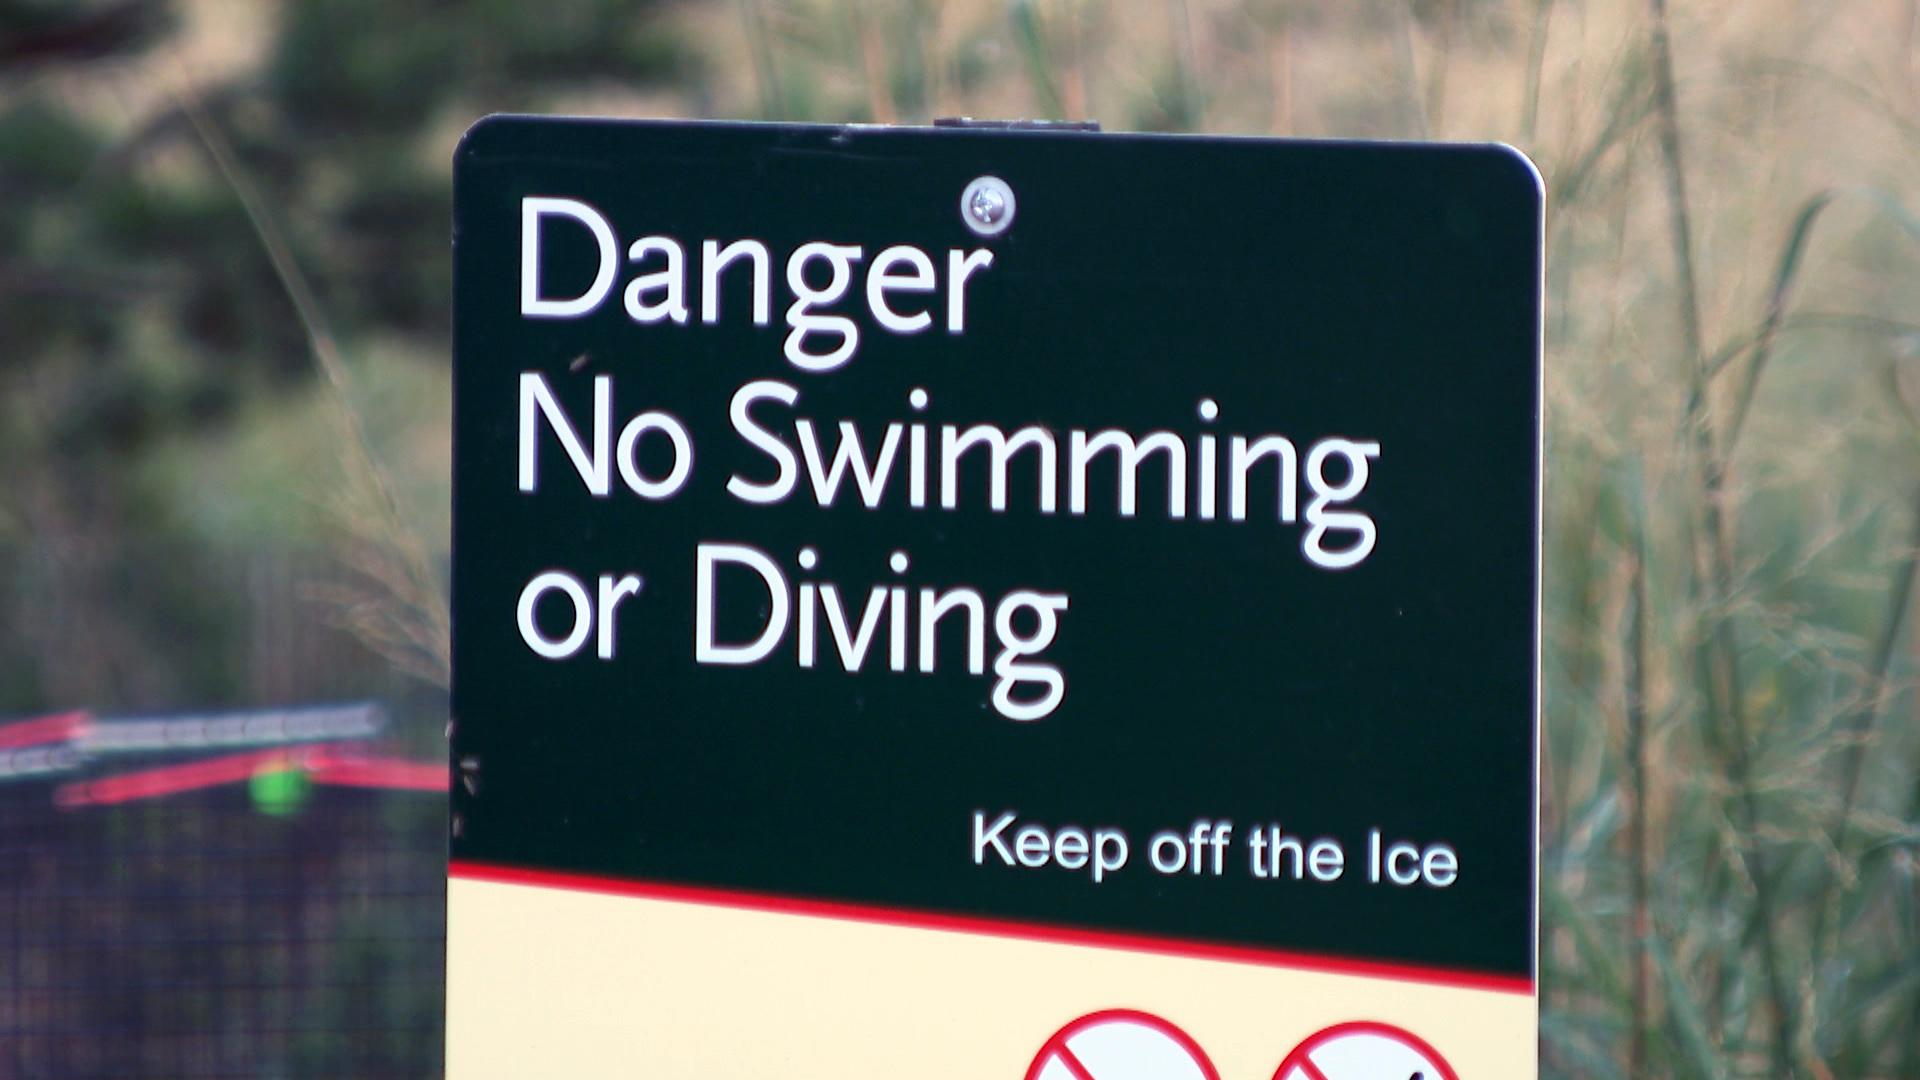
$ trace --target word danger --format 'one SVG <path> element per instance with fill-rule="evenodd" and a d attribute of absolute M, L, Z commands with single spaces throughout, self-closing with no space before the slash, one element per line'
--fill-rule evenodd
<path fill-rule="evenodd" d="M 591 315 L 611 297 L 621 263 L 621 247 L 608 218 L 592 206 L 574 199 L 528 196 L 521 203 L 520 313 L 525 318 L 570 319 Z M 771 324 L 771 251 L 761 240 L 702 241 L 697 276 L 689 268 L 689 256 L 679 239 L 652 234 L 633 240 L 625 249 L 626 261 L 636 269 L 621 294 L 626 315 L 636 324 L 687 323 L 692 316 L 689 298 L 697 280 L 701 322 L 710 325 L 720 322 L 724 275 L 745 275 L 754 326 Z M 815 241 L 799 245 L 785 258 L 784 277 L 790 299 L 784 310 L 784 355 L 793 366 L 809 372 L 835 371 L 853 359 L 860 342 L 860 324 L 846 315 L 828 310 L 845 298 L 866 252 L 859 246 Z M 865 267 L 864 297 L 871 320 L 894 334 L 917 334 L 936 324 L 932 305 L 923 297 L 940 289 L 935 259 L 922 249 L 901 243 L 880 250 Z M 569 296 L 551 296 L 542 279 L 542 238 L 549 223 L 588 231 L 597 249 L 596 273 L 585 291 Z M 965 328 L 967 280 L 994 262 L 990 249 L 946 252 L 945 330 L 958 335 Z"/>

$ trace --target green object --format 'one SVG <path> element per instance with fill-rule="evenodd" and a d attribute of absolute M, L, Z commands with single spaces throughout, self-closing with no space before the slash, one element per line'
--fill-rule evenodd
<path fill-rule="evenodd" d="M 262 767 L 254 772 L 249 781 L 249 792 L 256 810 L 269 816 L 282 817 L 297 813 L 308 797 L 311 785 L 304 770 L 295 765 L 275 764 Z"/>

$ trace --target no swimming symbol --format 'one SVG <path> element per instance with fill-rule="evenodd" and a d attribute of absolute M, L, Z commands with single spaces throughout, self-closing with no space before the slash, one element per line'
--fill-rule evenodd
<path fill-rule="evenodd" d="M 1399 1028 L 1376 1022 L 1355 1022 L 1336 1025 L 1314 1034 L 1288 1055 L 1274 1075 L 1273 1080 L 1459 1080 L 1451 1066 L 1427 1042 Z"/>
<path fill-rule="evenodd" d="M 1116 1009 L 1090 1014 L 1068 1024 L 1047 1041 L 1026 1073 L 1026 1080 L 1221 1080 L 1216 1069 L 1195 1041 L 1180 1029 L 1158 1017 L 1138 1011 Z"/>

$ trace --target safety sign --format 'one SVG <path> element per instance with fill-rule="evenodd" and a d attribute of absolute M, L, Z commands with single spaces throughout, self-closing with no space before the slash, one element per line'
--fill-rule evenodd
<path fill-rule="evenodd" d="M 901 1063 L 958 1080 L 1267 1077 L 1292 1046 L 1357 1017 L 1424 1035 L 1435 1049 L 1356 1028 L 1302 1053 L 1282 1080 L 1341 1080 L 1382 1054 L 1388 1080 L 1533 1077 L 1536 1053 L 1535 937 L 1540 479 L 1541 185 L 1512 149 L 1002 130 L 493 117 L 473 127 L 455 154 L 453 813 L 448 896 L 448 1074 L 456 1080 L 534 1075 L 893 1076 Z"/>

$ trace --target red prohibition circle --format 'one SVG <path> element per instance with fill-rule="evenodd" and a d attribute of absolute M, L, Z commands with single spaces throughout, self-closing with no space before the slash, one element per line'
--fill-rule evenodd
<path fill-rule="evenodd" d="M 1441 1075 L 1428 1080 L 1460 1080 L 1452 1065 L 1423 1039 L 1398 1027 L 1375 1021 L 1352 1021 L 1334 1025 L 1313 1034 L 1288 1054 L 1274 1073 L 1273 1080 L 1283 1080 L 1289 1070 L 1297 1067 L 1316 1080 L 1325 1080 L 1325 1075 L 1311 1059 L 1310 1054 L 1330 1041 L 1348 1035 L 1375 1035 L 1396 1041 L 1419 1053 L 1436 1065 Z"/>
<path fill-rule="evenodd" d="M 1113 1022 L 1126 1022 L 1146 1027 L 1170 1039 L 1192 1058 L 1206 1080 L 1220 1080 L 1220 1075 L 1205 1052 L 1191 1036 L 1165 1019 L 1143 1011 L 1132 1009 L 1109 1009 L 1087 1014 L 1065 1025 L 1043 1044 L 1026 1073 L 1025 1080 L 1037 1080 L 1042 1070 L 1055 1056 L 1059 1056 L 1077 1076 L 1089 1075 L 1067 1044 L 1069 1039 L 1101 1024 Z"/>

